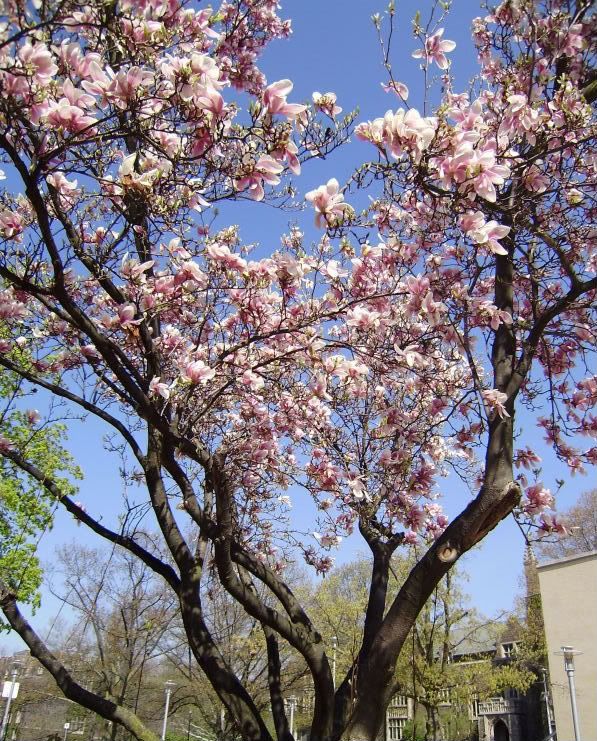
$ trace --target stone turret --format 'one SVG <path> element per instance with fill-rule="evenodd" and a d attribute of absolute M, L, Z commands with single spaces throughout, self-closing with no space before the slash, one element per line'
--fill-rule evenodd
<path fill-rule="evenodd" d="M 525 549 L 523 564 L 524 568 L 525 594 L 527 603 L 534 596 L 540 594 L 539 580 L 537 568 L 538 564 L 537 560 L 531 545 L 528 543 Z"/>

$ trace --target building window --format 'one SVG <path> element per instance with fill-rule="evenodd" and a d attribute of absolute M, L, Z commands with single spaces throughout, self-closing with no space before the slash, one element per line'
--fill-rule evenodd
<path fill-rule="evenodd" d="M 479 717 L 479 709 L 480 699 L 474 694 L 470 704 L 470 716 L 471 720 L 477 720 Z"/>
<path fill-rule="evenodd" d="M 437 694 L 439 705 L 451 705 L 451 693 L 450 688 L 445 688 L 439 690 Z"/>
<path fill-rule="evenodd" d="M 515 656 L 516 652 L 516 644 L 513 642 L 509 643 L 502 643 L 502 649 L 504 658 L 511 658 Z"/>
<path fill-rule="evenodd" d="M 408 700 L 406 696 L 402 695 L 393 695 L 395 696 L 391 699 L 389 707 L 398 707 L 402 708 L 404 707 L 408 707 Z"/>
<path fill-rule="evenodd" d="M 73 718 L 68 721 L 69 725 L 69 730 L 68 728 L 69 733 L 82 734 L 85 730 L 85 718 Z"/>
<path fill-rule="evenodd" d="M 405 727 L 407 720 L 406 718 L 389 718 L 388 721 L 387 731 L 388 729 L 387 737 L 388 741 L 402 741 Z"/>

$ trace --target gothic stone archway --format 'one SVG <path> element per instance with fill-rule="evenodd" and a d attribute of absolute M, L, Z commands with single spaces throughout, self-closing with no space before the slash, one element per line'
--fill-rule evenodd
<path fill-rule="evenodd" d="M 508 728 L 506 724 L 503 720 L 499 719 L 495 723 L 493 729 L 493 737 L 494 741 L 510 741 L 510 734 Z"/>

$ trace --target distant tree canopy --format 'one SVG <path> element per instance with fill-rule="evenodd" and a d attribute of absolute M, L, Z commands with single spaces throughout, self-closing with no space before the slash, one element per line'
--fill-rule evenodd
<path fill-rule="evenodd" d="M 580 496 L 576 504 L 569 509 L 561 512 L 561 516 L 565 522 L 568 534 L 559 538 L 540 541 L 537 547 L 537 552 L 542 558 L 553 559 L 576 555 L 588 551 L 597 550 L 597 488 L 585 492 Z"/>

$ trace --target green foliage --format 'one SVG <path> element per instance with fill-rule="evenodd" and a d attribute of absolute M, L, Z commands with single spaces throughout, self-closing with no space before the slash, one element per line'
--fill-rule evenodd
<path fill-rule="evenodd" d="M 39 593 L 42 571 L 36 552 L 39 539 L 44 532 L 52 527 L 53 517 L 57 502 L 34 477 L 25 472 L 8 457 L 0 455 L 0 573 L 4 582 L 14 591 L 18 599 L 35 607 L 39 605 Z M 81 478 L 81 472 L 63 446 L 66 430 L 63 424 L 40 424 L 23 409 L 23 381 L 4 371 L 0 377 L 0 401 L 3 407 L 0 417 L 0 440 L 3 449 L 18 454 L 56 483 L 63 495 L 71 496 L 77 491 L 73 481 Z"/>

